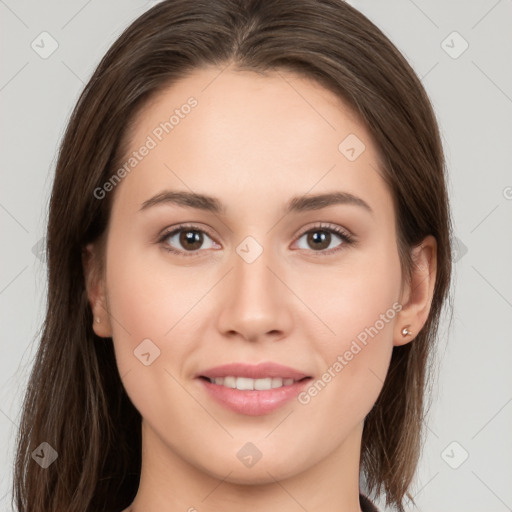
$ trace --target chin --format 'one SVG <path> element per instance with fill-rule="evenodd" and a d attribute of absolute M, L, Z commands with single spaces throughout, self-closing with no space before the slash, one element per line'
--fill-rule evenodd
<path fill-rule="evenodd" d="M 209 468 L 204 467 L 205 472 L 214 478 L 228 483 L 251 486 L 258 485 L 275 484 L 276 480 L 279 481 L 284 480 L 293 476 L 301 471 L 300 467 L 297 462 L 285 457 L 287 462 L 283 464 L 283 460 L 275 460 L 273 461 L 268 459 L 264 461 L 262 457 L 256 464 L 251 467 L 245 467 L 242 463 L 237 460 L 234 464 L 226 464 L 221 467 Z"/>

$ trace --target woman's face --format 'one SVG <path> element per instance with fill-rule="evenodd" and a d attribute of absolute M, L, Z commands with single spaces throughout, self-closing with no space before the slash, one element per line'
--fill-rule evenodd
<path fill-rule="evenodd" d="M 392 197 L 377 169 L 377 153 L 367 131 L 336 96 L 313 82 L 284 71 L 265 75 L 204 67 L 159 95 L 137 117 L 120 183 L 102 188 L 115 195 L 107 234 L 104 309 L 95 302 L 95 312 L 102 320 L 94 329 L 101 336 L 112 336 L 119 371 L 130 399 L 143 416 L 144 456 L 167 466 L 191 468 L 231 482 L 273 482 L 307 470 L 321 461 L 357 459 L 363 422 L 382 389 L 394 344 L 405 343 L 400 334 L 401 278 Z M 257 380 L 226 379 L 227 386 L 204 381 L 212 368 L 232 363 L 247 365 L 274 363 L 296 370 L 295 379 L 311 377 L 288 388 L 234 390 L 228 386 L 280 386 L 279 374 L 288 379 L 286 371 L 228 369 L 219 373 L 231 377 L 255 376 Z M 312 199 L 325 194 L 338 194 L 328 199 Z M 179 232 L 170 234 L 182 224 L 187 226 Z"/>

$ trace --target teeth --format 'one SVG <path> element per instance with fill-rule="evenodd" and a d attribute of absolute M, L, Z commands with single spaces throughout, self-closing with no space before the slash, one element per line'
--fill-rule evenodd
<path fill-rule="evenodd" d="M 218 378 L 210 379 L 210 381 L 218 385 L 220 385 L 234 389 L 245 390 L 268 390 L 284 386 L 288 386 L 294 384 L 294 379 L 270 378 L 255 379 L 243 377 L 226 376 Z"/>

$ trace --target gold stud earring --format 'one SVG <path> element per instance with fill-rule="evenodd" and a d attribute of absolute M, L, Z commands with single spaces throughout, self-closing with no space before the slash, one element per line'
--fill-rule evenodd
<path fill-rule="evenodd" d="M 411 331 L 409 331 L 407 327 L 404 327 L 401 332 L 404 337 L 409 336 L 407 335 L 412 335 Z"/>
<path fill-rule="evenodd" d="M 98 323 L 102 322 L 101 321 L 99 317 L 96 317 L 96 322 Z"/>

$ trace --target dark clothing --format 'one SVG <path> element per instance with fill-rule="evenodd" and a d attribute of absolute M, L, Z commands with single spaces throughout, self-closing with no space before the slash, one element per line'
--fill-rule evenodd
<path fill-rule="evenodd" d="M 360 493 L 359 495 L 360 505 L 362 512 L 379 512 L 378 508 L 364 495 Z"/>

